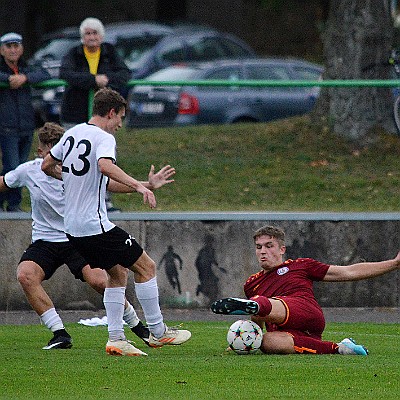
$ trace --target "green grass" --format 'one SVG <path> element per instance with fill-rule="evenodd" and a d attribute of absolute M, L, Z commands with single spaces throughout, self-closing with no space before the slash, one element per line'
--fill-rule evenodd
<path fill-rule="evenodd" d="M 314 129 L 306 117 L 302 117 L 264 124 L 239 124 L 222 126 L 176 127 L 165 129 L 121 130 L 117 133 L 118 155 L 118 164 L 137 179 L 145 180 L 152 162 L 158 168 L 168 163 L 176 167 L 175 183 L 167 186 L 156 192 L 159 211 L 392 211 L 400 211 L 400 170 L 399 166 L 400 142 L 399 137 L 382 135 L 374 145 L 355 150 L 352 144 L 327 132 Z M 150 211 L 147 205 L 142 205 L 142 197 L 136 194 L 114 195 L 115 204 L 125 211 Z"/>
<path fill-rule="evenodd" d="M 352 336 L 370 348 L 369 357 L 329 355 L 316 356 L 312 355 L 268 356 L 260 353 L 243 357 L 225 352 L 228 322 L 189 322 L 184 325 L 193 332 L 192 340 L 182 346 L 148 349 L 140 344 L 136 345 L 149 353 L 149 357 L 108 357 L 104 350 L 107 333 L 105 327 L 86 327 L 76 324 L 67 324 L 67 328 L 74 338 L 74 347 L 70 350 L 44 351 L 39 348 L 49 340 L 49 332 L 41 326 L 0 326 L 1 345 L 0 350 L 0 399 L 161 399 L 165 400 L 194 399 L 357 399 L 397 399 L 399 394 L 400 349 L 398 343 L 399 328 L 397 324 L 329 323 L 323 337 L 327 340 L 339 341 L 346 336 Z"/>

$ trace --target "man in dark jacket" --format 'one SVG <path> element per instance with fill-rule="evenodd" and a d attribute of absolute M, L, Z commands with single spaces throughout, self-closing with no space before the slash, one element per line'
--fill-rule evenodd
<path fill-rule="evenodd" d="M 113 45 L 103 42 L 104 34 L 104 26 L 97 18 L 87 18 L 80 24 L 80 31 L 82 44 L 71 49 L 63 58 L 60 70 L 60 79 L 66 80 L 68 84 L 65 90 L 61 110 L 61 119 L 64 125 L 74 125 L 88 121 L 91 110 L 88 110 L 88 103 L 90 92 L 93 93 L 99 89 L 107 86 L 120 92 L 130 78 L 130 71 L 122 59 L 117 53 Z"/>
<path fill-rule="evenodd" d="M 28 67 L 22 58 L 23 53 L 22 36 L 14 32 L 3 35 L 0 39 L 0 80 L 3 84 L 0 88 L 0 144 L 2 155 L 2 175 L 14 169 L 19 165 L 27 161 L 31 147 L 35 123 L 30 84 L 50 79 L 50 75 L 44 69 Z M 22 197 L 20 188 L 0 194 L 0 211 L 21 211 L 20 205 Z"/>
<path fill-rule="evenodd" d="M 88 121 L 91 116 L 91 104 L 90 99 L 98 89 L 108 87 L 121 92 L 132 74 L 116 51 L 113 45 L 103 42 L 104 34 L 104 27 L 101 21 L 95 18 L 87 18 L 80 24 L 80 32 L 82 44 L 71 49 L 63 58 L 60 70 L 60 79 L 66 80 L 68 84 L 65 91 L 61 107 L 61 122 L 66 130 L 77 124 Z M 107 207 L 108 211 L 118 211 L 112 204 L 108 192 L 107 194 Z"/>

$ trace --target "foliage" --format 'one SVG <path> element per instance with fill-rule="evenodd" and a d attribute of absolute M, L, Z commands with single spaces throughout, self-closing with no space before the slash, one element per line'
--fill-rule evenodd
<path fill-rule="evenodd" d="M 226 352 L 226 332 L 231 322 L 189 322 L 184 326 L 193 331 L 193 339 L 181 346 L 172 346 L 159 349 L 148 349 L 140 344 L 136 345 L 148 353 L 149 357 L 108 357 L 104 350 L 107 333 L 105 327 L 87 327 L 68 323 L 67 328 L 74 338 L 74 347 L 70 350 L 43 351 L 39 348 L 48 341 L 48 331 L 41 326 L 0 326 L 1 347 L 0 382 L 0 399 L 117 399 L 139 398 L 175 400 L 184 399 L 238 399 L 249 398 L 290 399 L 328 399 L 369 398 L 390 400 L 397 398 L 400 366 L 400 352 L 398 344 L 398 325 L 365 323 L 355 324 L 328 324 L 325 336 L 326 340 L 339 341 L 349 334 L 369 347 L 371 353 L 368 357 L 331 355 L 315 356 L 310 355 L 268 356 L 260 353 L 242 356 Z"/>

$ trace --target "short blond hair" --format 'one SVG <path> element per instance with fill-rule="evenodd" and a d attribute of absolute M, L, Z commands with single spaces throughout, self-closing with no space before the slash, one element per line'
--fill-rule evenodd
<path fill-rule="evenodd" d="M 281 246 L 285 246 L 285 235 L 284 231 L 280 228 L 272 226 L 264 226 L 256 230 L 253 236 L 254 242 L 258 237 L 263 236 L 269 236 L 276 239 Z"/>

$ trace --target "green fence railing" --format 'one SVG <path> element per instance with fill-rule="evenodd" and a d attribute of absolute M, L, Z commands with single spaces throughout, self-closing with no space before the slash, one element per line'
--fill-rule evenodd
<path fill-rule="evenodd" d="M 233 80 L 195 80 L 187 81 L 183 80 L 169 81 L 130 80 L 127 84 L 128 87 L 138 86 L 136 85 L 145 86 L 219 86 L 252 87 L 313 87 L 317 86 L 322 87 L 400 87 L 400 79 L 379 80 L 378 79 L 370 80 L 363 80 L 351 79 L 349 80 Z M 67 85 L 66 81 L 58 79 L 52 79 L 43 82 L 31 85 L 36 88 L 48 88 Z M 0 82 L 0 87 L 8 87 L 8 83 Z"/>
<path fill-rule="evenodd" d="M 128 87 L 138 86 L 136 85 L 145 86 L 219 86 L 252 87 L 312 87 L 316 86 L 323 87 L 400 87 L 400 79 L 380 80 L 376 79 L 372 80 L 361 80 L 351 79 L 349 80 L 263 80 L 195 80 L 187 81 L 183 80 L 169 81 L 130 80 L 127 84 Z M 37 88 L 47 88 L 61 86 L 68 84 L 63 80 L 53 79 L 32 85 Z M 7 83 L 0 83 L 0 87 L 7 87 Z"/>
<path fill-rule="evenodd" d="M 183 81 L 157 81 L 135 80 L 130 80 L 128 83 L 129 86 L 143 85 L 162 86 L 219 86 L 254 87 L 312 87 L 316 86 L 325 87 L 395 87 L 400 86 L 400 80 L 318 80 L 314 81 L 304 80 L 234 80 L 205 80 Z"/>
<path fill-rule="evenodd" d="M 400 79 L 394 79 L 385 80 L 379 79 L 367 80 L 353 79 L 347 80 L 193 80 L 187 81 L 183 80 L 169 81 L 130 80 L 127 84 L 128 87 L 141 86 L 210 86 L 219 87 L 223 86 L 242 87 L 334 87 L 338 88 L 343 87 L 379 87 L 383 88 L 400 87 Z M 53 79 L 31 85 L 36 88 L 49 88 L 68 85 L 66 81 L 58 79 Z M 88 99 L 88 115 L 91 116 L 93 100 L 93 94 Z M 8 83 L 0 82 L 0 88 L 4 88 L 8 87 Z"/>

